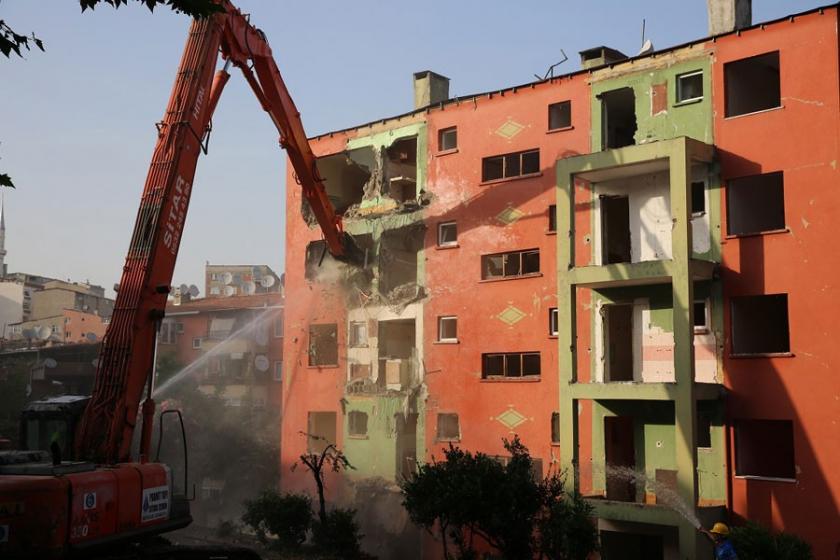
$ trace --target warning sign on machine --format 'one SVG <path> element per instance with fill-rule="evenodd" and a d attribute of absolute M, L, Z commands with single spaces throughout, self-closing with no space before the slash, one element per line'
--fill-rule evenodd
<path fill-rule="evenodd" d="M 141 521 L 145 522 L 162 519 L 167 519 L 169 515 L 170 503 L 170 494 L 168 486 L 160 486 L 151 488 L 144 489 L 141 510 Z"/>

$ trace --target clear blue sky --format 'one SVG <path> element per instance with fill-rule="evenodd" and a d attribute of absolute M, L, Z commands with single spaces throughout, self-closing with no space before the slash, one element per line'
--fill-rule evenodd
<path fill-rule="evenodd" d="M 0 16 L 21 32 L 34 32 L 45 41 L 46 52 L 29 52 L 24 59 L 0 60 L 0 169 L 12 176 L 19 188 L 6 192 L 8 269 L 113 286 L 118 281 L 155 139 L 154 123 L 162 118 L 190 20 L 161 8 L 153 15 L 134 1 L 117 11 L 105 5 L 82 15 L 76 0 L 0 0 Z M 559 59 L 562 48 L 570 58 L 559 69 L 560 73 L 578 69 L 577 51 L 604 43 L 632 55 L 639 49 L 642 18 L 657 49 L 704 37 L 707 29 L 705 0 L 537 0 L 520 2 L 480 0 L 410 2 L 379 0 L 240 0 L 238 4 L 266 34 L 310 135 L 409 111 L 412 105 L 411 74 L 427 68 L 451 77 L 451 95 L 463 95 L 524 83 Z M 283 269 L 285 217 L 283 197 L 285 156 L 277 146 L 276 132 L 241 78 L 235 73 L 216 111 L 209 155 L 199 161 L 192 201 L 173 284 L 196 283 L 203 289 L 203 263 L 267 263 L 280 273 Z M 753 0 L 753 21 L 764 21 L 828 3 L 824 0 Z"/>

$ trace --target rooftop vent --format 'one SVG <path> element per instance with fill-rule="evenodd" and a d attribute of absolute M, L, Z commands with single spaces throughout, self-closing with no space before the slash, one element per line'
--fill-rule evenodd
<path fill-rule="evenodd" d="M 580 51 L 581 66 L 584 69 L 600 66 L 617 62 L 627 59 L 628 57 L 620 51 L 604 46 L 600 46 Z"/>
<path fill-rule="evenodd" d="M 734 31 L 738 29 L 742 29 L 750 26 L 752 22 L 751 0 L 707 0 L 709 35 L 713 36 Z"/>
<path fill-rule="evenodd" d="M 414 108 L 418 109 L 446 101 L 449 97 L 449 78 L 427 70 L 414 73 Z"/>

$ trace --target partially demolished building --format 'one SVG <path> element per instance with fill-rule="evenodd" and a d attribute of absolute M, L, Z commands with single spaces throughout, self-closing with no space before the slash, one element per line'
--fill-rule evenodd
<path fill-rule="evenodd" d="M 415 111 L 312 139 L 329 195 L 365 255 L 363 267 L 349 267 L 331 260 L 289 170 L 287 195 L 286 330 L 284 342 L 282 486 L 290 491 L 310 488 L 306 473 L 288 470 L 300 454 L 336 442 L 357 469 L 329 482 L 336 501 L 354 500 L 363 520 L 393 535 L 410 533 L 394 482 L 450 444 L 503 457 L 502 439 L 518 433 L 543 471 L 561 468 L 595 506 L 605 554 L 621 549 L 624 558 L 701 558 L 707 545 L 686 516 L 705 522 L 751 520 L 802 535 L 813 545 L 816 558 L 831 557 L 838 546 L 840 479 L 836 472 L 840 385 L 832 365 L 840 362 L 831 311 L 840 256 L 830 250 L 833 212 L 837 207 L 840 70 L 836 5 L 750 26 L 748 1 L 711 2 L 711 38 L 630 58 L 602 46 L 581 52 L 582 71 L 475 96 L 448 98 L 448 79 L 429 71 L 415 74 Z M 380 557 L 398 553 L 383 543 Z"/>

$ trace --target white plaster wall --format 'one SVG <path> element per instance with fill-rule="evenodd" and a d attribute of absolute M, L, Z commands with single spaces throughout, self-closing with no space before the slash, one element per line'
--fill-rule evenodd
<path fill-rule="evenodd" d="M 673 225 L 670 207 L 669 177 L 667 171 L 594 184 L 595 202 L 595 236 L 596 263 L 604 264 L 601 252 L 602 245 L 600 196 L 628 196 L 631 245 L 631 262 L 638 262 L 670 259 L 672 254 L 671 232 Z"/>
<path fill-rule="evenodd" d="M 10 336 L 8 325 L 14 323 L 19 323 L 23 321 L 24 286 L 21 284 L 10 282 L 0 282 L 0 336 L 7 338 Z"/>
<path fill-rule="evenodd" d="M 674 338 L 672 332 L 667 332 L 651 323 L 649 303 L 645 297 L 634 300 L 633 323 L 633 382 L 675 382 L 674 355 Z M 713 331 L 694 334 L 695 356 L 695 381 L 700 382 L 717 383 L 716 337 Z M 599 301 L 596 305 L 596 315 L 594 349 L 595 363 L 594 382 L 604 382 L 607 358 L 605 340 L 605 323 L 603 309 L 604 303 Z"/>
<path fill-rule="evenodd" d="M 415 319 L 415 346 L 418 362 L 422 365 L 423 351 L 423 321 L 422 304 L 413 302 L 398 314 L 386 306 L 374 306 L 352 309 L 348 311 L 348 328 L 344 330 L 349 334 L 349 322 L 364 322 L 369 325 L 369 320 L 384 321 L 399 319 Z M 350 363 L 371 364 L 371 380 L 375 381 L 385 372 L 379 372 L 379 362 L 378 333 L 372 333 L 368 327 L 368 347 L 352 348 L 347 345 L 347 364 L 346 379 L 350 380 Z M 417 367 L 418 378 L 422 381 L 424 374 L 422 367 Z M 348 339 L 345 343 L 349 343 Z"/>
<path fill-rule="evenodd" d="M 692 170 L 692 181 L 703 181 L 705 185 L 704 194 L 706 211 L 697 214 L 693 214 L 691 219 L 692 235 L 692 250 L 695 255 L 702 255 L 708 252 L 711 247 L 710 222 L 709 212 L 710 206 L 708 171 L 707 166 L 695 166 Z"/>

